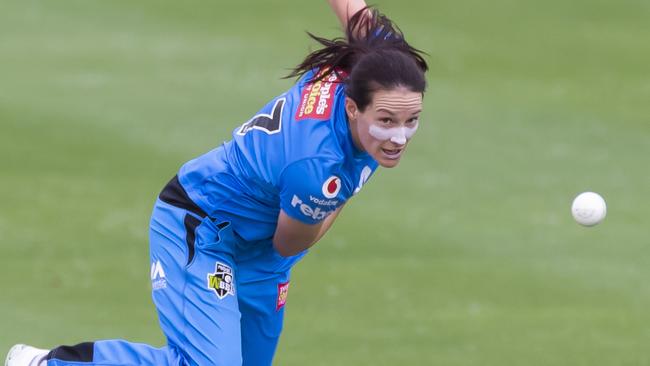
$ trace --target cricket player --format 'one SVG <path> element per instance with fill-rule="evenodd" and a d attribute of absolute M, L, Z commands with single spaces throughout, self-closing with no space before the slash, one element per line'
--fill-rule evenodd
<path fill-rule="evenodd" d="M 390 168 L 398 164 L 419 124 L 427 65 L 420 53 L 406 42 L 403 35 L 389 19 L 361 1 L 330 0 L 330 4 L 342 23 L 347 37 L 331 40 L 312 36 L 322 47 L 306 56 L 289 76 L 298 78 L 294 86 L 269 102 L 247 121 L 234 129 L 231 140 L 184 164 L 164 188 L 155 203 L 150 224 L 150 246 L 152 295 L 167 344 L 161 348 L 119 340 L 102 340 L 44 350 L 24 345 L 14 345 L 7 358 L 6 366 L 123 365 L 271 366 L 281 330 L 290 284 L 290 270 L 329 229 L 346 203 L 357 194 L 379 166 Z"/>

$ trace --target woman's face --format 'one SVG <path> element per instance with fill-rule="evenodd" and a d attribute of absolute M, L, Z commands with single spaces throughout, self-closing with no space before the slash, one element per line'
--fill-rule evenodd
<path fill-rule="evenodd" d="M 408 143 L 418 128 L 418 121 L 422 106 L 422 93 L 411 91 L 403 86 L 388 90 L 378 90 L 374 94 L 371 102 L 363 112 L 358 109 L 355 102 L 348 97 L 345 106 L 354 143 L 361 150 L 365 151 L 375 159 L 381 166 L 389 168 L 397 165 Z"/>

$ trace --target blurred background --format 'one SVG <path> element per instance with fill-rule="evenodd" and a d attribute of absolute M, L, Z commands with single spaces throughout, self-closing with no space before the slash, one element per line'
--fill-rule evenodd
<path fill-rule="evenodd" d="M 431 68 L 421 127 L 399 168 L 380 171 L 346 209 L 325 239 L 294 269 L 284 330 L 275 364 L 280 365 L 645 365 L 650 364 L 650 203 L 650 2 L 639 0 L 408 1 L 385 0 L 375 3 L 401 27 L 410 42 L 428 53 Z M 115 337 L 164 346 L 149 292 L 148 219 L 156 195 L 182 163 L 218 145 L 271 98 L 289 88 L 292 80 L 281 79 L 314 45 L 303 31 L 329 36 L 339 35 L 338 22 L 324 1 L 188 1 L 1 0 L 0 11 L 0 354 L 19 341 L 42 347 Z M 586 189 L 601 193 L 608 202 L 608 216 L 603 224 L 589 229 L 578 226 L 570 216 L 571 199 Z"/>

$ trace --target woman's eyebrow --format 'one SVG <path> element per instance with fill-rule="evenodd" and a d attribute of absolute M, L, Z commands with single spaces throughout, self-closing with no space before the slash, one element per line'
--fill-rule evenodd
<path fill-rule="evenodd" d="M 388 109 L 381 107 L 383 108 L 379 108 L 375 111 L 380 112 L 385 112 L 391 115 L 392 116 L 396 115 L 395 114 L 394 112 Z M 418 110 L 412 112 L 411 115 L 416 115 L 422 112 L 422 109 L 418 109 Z"/>
<path fill-rule="evenodd" d="M 377 109 L 377 112 L 385 112 L 391 115 L 395 115 L 396 114 L 392 111 L 388 109 L 382 107 Z"/>

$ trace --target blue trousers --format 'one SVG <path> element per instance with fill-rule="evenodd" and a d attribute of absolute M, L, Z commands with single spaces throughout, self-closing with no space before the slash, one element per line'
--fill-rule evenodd
<path fill-rule="evenodd" d="M 48 366 L 71 365 L 172 365 L 259 366 L 271 365 L 281 331 L 291 268 L 304 254 L 287 258 L 280 256 L 273 248 L 271 241 L 245 242 L 233 229 L 229 222 L 201 216 L 158 200 L 153 211 L 150 227 L 150 243 L 152 295 L 159 317 L 160 325 L 168 343 L 162 348 L 119 340 L 104 340 L 54 348 L 48 356 Z"/>

